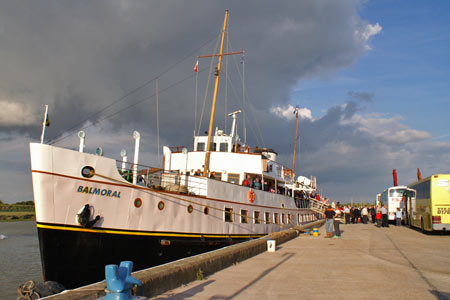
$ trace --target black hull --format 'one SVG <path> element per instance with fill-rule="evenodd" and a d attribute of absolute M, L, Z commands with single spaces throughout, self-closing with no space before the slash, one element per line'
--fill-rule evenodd
<path fill-rule="evenodd" d="M 96 282 L 101 281 L 105 278 L 104 270 L 106 264 L 118 264 L 122 261 L 129 260 L 134 261 L 134 271 L 140 270 L 169 262 L 190 256 L 199 254 L 233 244 L 248 240 L 248 236 L 240 238 L 225 238 L 178 237 L 173 233 L 167 236 L 140 235 L 135 232 L 110 233 L 79 231 L 77 227 L 68 227 L 62 229 L 53 228 L 58 226 L 38 224 L 38 232 L 44 280 L 56 281 L 70 289 Z"/>

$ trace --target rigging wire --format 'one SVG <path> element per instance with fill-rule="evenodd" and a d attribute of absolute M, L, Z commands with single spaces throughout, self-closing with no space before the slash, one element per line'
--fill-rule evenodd
<path fill-rule="evenodd" d="M 209 72 L 207 83 L 204 94 L 202 109 L 200 116 L 200 120 L 199 121 L 197 135 L 199 135 L 201 126 L 203 121 L 203 119 L 206 103 L 207 95 L 208 97 L 209 86 L 211 78 L 214 60 L 214 57 L 211 57 L 210 63 Z M 220 38 L 220 36 L 218 36 L 217 42 L 213 53 L 216 53 L 219 46 Z"/>
<path fill-rule="evenodd" d="M 128 92 L 120 98 L 109 104 L 102 109 L 84 119 L 73 126 L 57 135 L 51 139 L 47 144 L 52 145 L 63 140 L 71 135 L 71 131 L 75 129 L 84 123 L 99 115 L 111 107 L 126 99 L 130 96 L 134 94 L 138 91 L 141 90 L 157 79 L 161 77 L 180 64 L 186 60 L 194 55 L 194 54 L 199 52 L 199 50 L 203 48 L 212 41 L 217 38 L 217 34 L 208 40 L 199 47 L 181 59 L 170 66 L 165 70 L 155 77 L 143 83 L 137 87 Z M 68 134 L 65 136 L 63 135 Z"/>
<path fill-rule="evenodd" d="M 117 115 L 124 111 L 125 111 L 138 105 L 155 97 L 156 93 L 153 94 L 147 97 L 143 98 L 136 102 L 122 109 L 103 118 L 97 120 L 96 123 L 100 123 Z M 178 85 L 186 81 L 196 75 L 190 75 L 168 86 L 160 91 L 160 94 L 165 92 Z M 79 129 L 84 129 L 89 128 L 95 125 L 96 124 L 91 123 L 91 124 L 85 126 Z M 59 140 L 60 141 L 68 137 L 67 135 Z M 204 72 L 206 69 L 202 70 L 198 72 Z"/>

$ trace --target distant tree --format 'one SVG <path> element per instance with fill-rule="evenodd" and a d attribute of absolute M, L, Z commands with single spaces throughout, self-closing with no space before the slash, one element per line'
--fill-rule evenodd
<path fill-rule="evenodd" d="M 3 205 L 4 204 L 3 201 L 0 200 L 0 205 Z"/>
<path fill-rule="evenodd" d="M 29 205 L 34 206 L 34 201 L 24 201 L 15 203 L 17 205 Z"/>

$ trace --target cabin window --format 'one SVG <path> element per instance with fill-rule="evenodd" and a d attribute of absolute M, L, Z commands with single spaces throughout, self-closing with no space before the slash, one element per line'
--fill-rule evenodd
<path fill-rule="evenodd" d="M 261 222 L 260 212 L 258 211 L 254 211 L 254 223 L 256 224 L 260 224 Z"/>
<path fill-rule="evenodd" d="M 228 152 L 228 143 L 220 143 L 220 152 Z"/>
<path fill-rule="evenodd" d="M 271 222 L 270 214 L 269 212 L 265 212 L 265 222 L 266 224 L 270 224 Z"/>
<path fill-rule="evenodd" d="M 288 218 L 287 223 L 290 224 L 291 224 L 292 221 L 291 216 L 292 215 L 288 214 Z"/>
<path fill-rule="evenodd" d="M 233 210 L 234 209 L 230 208 L 225 207 L 224 216 L 225 222 L 233 222 Z"/>
<path fill-rule="evenodd" d="M 279 217 L 278 213 L 274 213 L 274 222 L 275 224 L 279 224 Z"/>
<path fill-rule="evenodd" d="M 299 214 L 297 214 L 297 220 L 298 224 L 301 224 L 301 219 Z"/>
<path fill-rule="evenodd" d="M 220 172 L 215 172 L 215 179 L 218 180 L 222 180 L 222 173 Z"/>
<path fill-rule="evenodd" d="M 210 151 L 216 151 L 216 143 L 211 142 L 210 147 Z"/>
<path fill-rule="evenodd" d="M 248 223 L 248 210 L 241 210 L 241 223 Z"/>
<path fill-rule="evenodd" d="M 240 175 L 238 174 L 229 173 L 228 176 L 228 182 L 236 184 L 239 184 L 240 180 Z"/>
<path fill-rule="evenodd" d="M 283 213 L 281 217 L 281 224 L 286 224 L 286 215 Z"/>
<path fill-rule="evenodd" d="M 205 151 L 205 144 L 204 142 L 201 142 L 197 143 L 197 151 Z"/>

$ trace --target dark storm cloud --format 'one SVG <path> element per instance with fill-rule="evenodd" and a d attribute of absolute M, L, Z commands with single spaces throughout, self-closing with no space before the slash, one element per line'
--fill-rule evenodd
<path fill-rule="evenodd" d="M 190 74 L 197 55 L 206 53 L 194 53 L 201 45 L 219 32 L 225 9 L 230 9 L 230 38 L 235 50 L 246 49 L 247 92 L 259 110 L 268 110 L 273 103 L 289 101 L 291 88 L 302 78 L 316 76 L 350 65 L 366 52 L 367 41 L 356 33 L 364 31 L 366 24 L 356 13 L 357 1 L 286 1 L 279 3 L 268 1 L 195 1 L 187 3 L 176 1 L 153 2 L 145 1 L 8 1 L 0 3 L 0 62 L 0 100 L 19 103 L 24 107 L 30 107 L 34 113 L 34 125 L 41 117 L 43 104 L 49 104 L 53 120 L 61 132 L 110 104 L 142 83 L 156 76 L 188 54 L 193 56 L 159 79 L 161 90 Z M 162 126 L 168 129 L 167 133 L 178 138 L 175 128 L 186 122 L 192 125 L 194 88 L 193 80 L 161 94 L 161 113 L 170 113 L 170 118 L 162 118 Z M 154 118 L 154 81 L 149 86 L 99 116 L 93 116 L 92 121 L 108 116 L 137 101 L 148 98 L 148 100 L 122 113 L 123 117 L 112 120 L 120 126 L 126 118 L 151 130 L 155 128 L 147 125 L 149 118 Z M 36 136 L 39 131 L 35 126 L 15 120 L 1 125 L 2 129 L 21 127 Z M 218 114 L 225 115 L 220 104 Z M 199 51 L 212 51 L 213 47 Z"/>
<path fill-rule="evenodd" d="M 374 97 L 374 95 L 373 93 L 363 92 L 357 92 L 351 91 L 349 92 L 348 93 L 349 97 L 356 100 L 368 102 L 372 102 Z"/>

